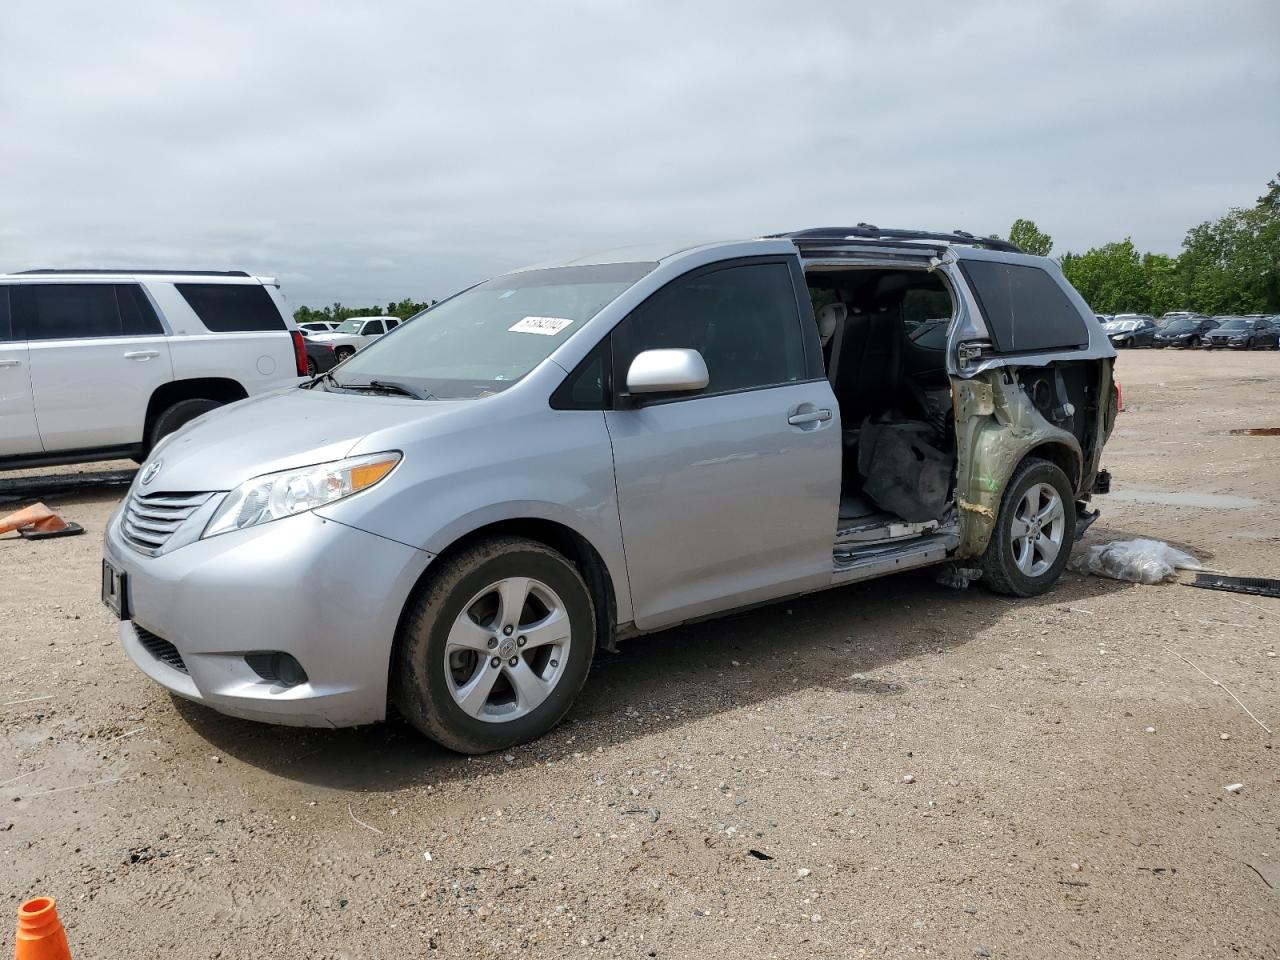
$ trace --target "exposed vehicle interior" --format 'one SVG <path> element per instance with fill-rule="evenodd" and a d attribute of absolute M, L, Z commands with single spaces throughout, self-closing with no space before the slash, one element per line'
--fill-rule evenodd
<path fill-rule="evenodd" d="M 841 496 L 836 551 L 927 534 L 944 522 L 952 505 L 956 454 L 945 346 L 954 306 L 948 287 L 936 273 L 925 270 L 807 266 L 806 277 L 819 328 L 827 374 L 839 404 L 843 447 Z"/>

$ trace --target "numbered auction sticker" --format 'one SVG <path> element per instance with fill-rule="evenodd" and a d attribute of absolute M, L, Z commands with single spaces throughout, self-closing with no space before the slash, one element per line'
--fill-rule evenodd
<path fill-rule="evenodd" d="M 519 332 L 552 336 L 556 335 L 568 327 L 574 322 L 570 319 L 550 317 L 526 316 L 509 328 L 509 332 Z"/>

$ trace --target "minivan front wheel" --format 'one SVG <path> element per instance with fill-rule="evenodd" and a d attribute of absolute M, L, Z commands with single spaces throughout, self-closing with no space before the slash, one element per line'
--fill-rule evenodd
<path fill-rule="evenodd" d="M 1059 577 L 1067 562 L 1074 539 L 1074 525 L 1071 511 L 1073 496 L 1069 481 L 1060 466 L 1040 458 L 1028 457 L 1018 466 L 1006 487 L 994 530 L 982 559 L 983 580 L 994 592 L 1023 597 L 1035 596 L 1048 590 Z"/>
<path fill-rule="evenodd" d="M 483 541 L 445 560 L 412 600 L 403 620 L 393 678 L 393 701 L 401 713 L 422 733 L 446 747 L 464 753 L 484 753 L 532 740 L 553 728 L 568 711 L 586 679 L 595 647 L 595 615 L 590 593 L 577 569 L 564 557 L 541 544 L 524 538 L 504 537 Z"/>

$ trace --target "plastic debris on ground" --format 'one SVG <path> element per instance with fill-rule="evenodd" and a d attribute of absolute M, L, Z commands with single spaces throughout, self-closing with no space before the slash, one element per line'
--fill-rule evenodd
<path fill-rule="evenodd" d="M 1193 556 L 1158 540 L 1139 538 L 1093 546 L 1071 559 L 1070 567 L 1077 572 L 1149 585 L 1177 579 L 1177 569 L 1200 570 L 1202 565 Z"/>

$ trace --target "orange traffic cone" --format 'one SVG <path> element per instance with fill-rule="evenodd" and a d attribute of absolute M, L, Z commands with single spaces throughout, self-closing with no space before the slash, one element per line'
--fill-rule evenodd
<path fill-rule="evenodd" d="M 66 522 L 44 504 L 40 502 L 0 519 L 0 534 L 17 530 L 24 538 L 31 539 L 70 535 L 84 531 L 78 524 Z"/>
<path fill-rule="evenodd" d="M 69 949 L 64 930 L 57 913 L 55 899 L 48 897 L 37 897 L 21 905 L 18 910 L 15 960 L 71 960 Z"/>

